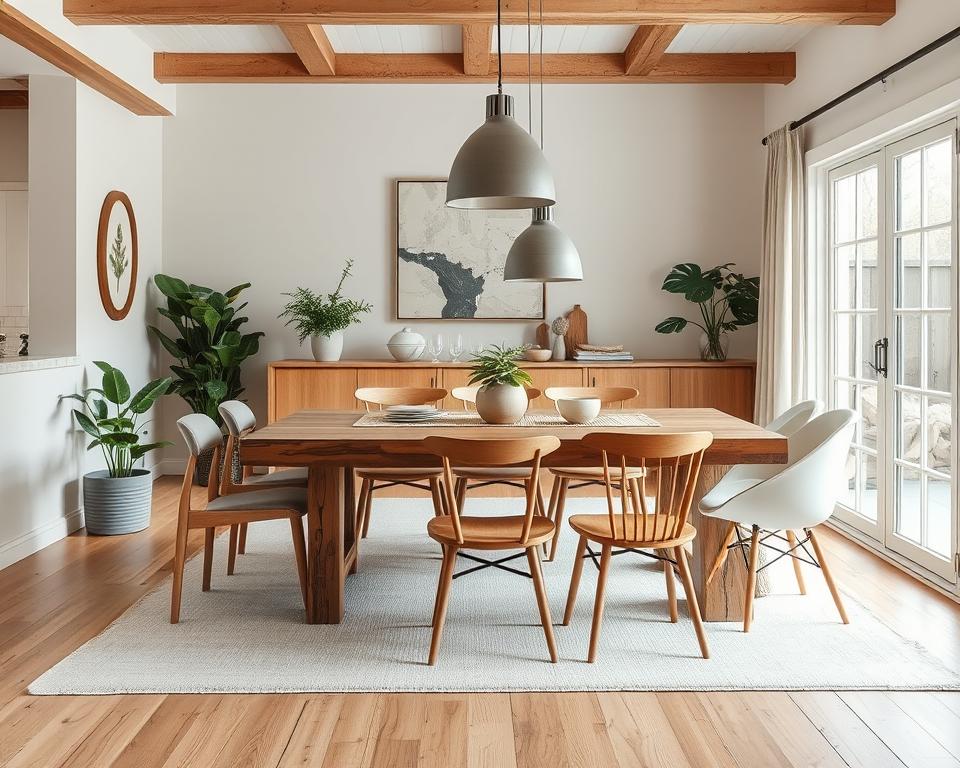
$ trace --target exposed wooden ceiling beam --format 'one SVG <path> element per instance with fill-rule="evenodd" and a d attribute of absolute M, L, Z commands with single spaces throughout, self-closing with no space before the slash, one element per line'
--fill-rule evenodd
<path fill-rule="evenodd" d="M 462 45 L 463 67 L 464 74 L 474 76 L 488 75 L 490 61 L 492 25 L 487 24 L 462 25 Z"/>
<path fill-rule="evenodd" d="M 336 75 L 316 76 L 310 74 L 296 55 L 279 53 L 233 54 L 156 53 L 155 58 L 155 78 L 162 83 L 212 83 L 381 82 L 410 83 L 485 81 L 495 81 L 495 56 L 489 56 L 488 75 L 464 75 L 461 54 L 340 54 L 337 58 Z M 790 52 L 749 54 L 664 54 L 654 69 L 646 75 L 625 74 L 623 54 L 553 54 L 544 56 L 544 80 L 548 82 L 592 83 L 789 83 L 795 78 L 795 55 Z M 527 54 L 506 54 L 504 58 L 504 80 L 525 83 L 527 75 Z"/>
<path fill-rule="evenodd" d="M 279 27 L 307 70 L 311 75 L 326 76 L 335 74 L 335 66 L 336 54 L 322 26 L 318 24 L 283 24 Z"/>
<path fill-rule="evenodd" d="M 167 116 L 171 114 L 167 109 L 109 71 L 5 2 L 0 1 L 0 35 L 4 36 L 136 114 L 140 115 Z"/>
<path fill-rule="evenodd" d="M 19 110 L 28 109 L 28 92 L 23 90 L 0 90 L 0 110 L 21 109 Z"/>
<path fill-rule="evenodd" d="M 650 74 L 665 53 L 670 44 L 680 31 L 683 25 L 658 25 L 656 26 L 640 26 L 629 43 L 624 53 L 624 66 L 626 74 L 639 75 Z"/>
<path fill-rule="evenodd" d="M 24 79 L 18 78 L 12 78 L 10 79 L 0 79 L 0 90 L 11 91 L 24 91 L 28 89 L 28 84 Z"/>
<path fill-rule="evenodd" d="M 63 0 L 63 14 L 78 24 L 275 24 L 284 23 L 374 24 L 491 24 L 496 22 L 496 0 L 285 0 Z M 661 25 L 690 23 L 853 24 L 880 25 L 894 15 L 896 0 L 551 0 L 544 12 L 544 24 L 628 24 Z M 526 0 L 502 0 L 503 22 L 511 24 L 526 23 Z"/>

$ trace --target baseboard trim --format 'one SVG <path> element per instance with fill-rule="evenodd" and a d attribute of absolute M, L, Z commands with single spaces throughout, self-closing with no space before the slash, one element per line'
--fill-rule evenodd
<path fill-rule="evenodd" d="M 186 468 L 186 460 L 182 459 L 163 459 L 154 465 L 153 470 L 157 476 L 174 475 L 183 475 Z"/>
<path fill-rule="evenodd" d="M 5 568 L 25 558 L 58 541 L 83 527 L 84 522 L 82 509 L 76 509 L 63 517 L 36 528 L 10 541 L 0 544 L 0 569 Z"/>

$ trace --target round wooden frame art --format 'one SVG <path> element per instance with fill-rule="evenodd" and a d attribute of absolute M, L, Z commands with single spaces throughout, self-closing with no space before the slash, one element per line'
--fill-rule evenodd
<path fill-rule="evenodd" d="M 121 320 L 128 315 L 134 299 L 138 270 L 138 238 L 136 221 L 131 202 L 125 193 L 115 190 L 108 193 L 102 205 L 99 221 L 96 256 L 99 293 L 106 314 L 113 320 Z M 111 214 L 117 204 L 122 205 L 125 210 L 129 227 L 130 242 L 129 275 L 129 285 L 123 304 L 119 307 L 115 304 L 110 285 L 111 270 L 114 269 L 114 276 L 118 281 L 124 270 L 117 274 L 112 260 L 114 256 L 113 248 L 118 248 L 123 244 L 116 241 L 108 247 Z"/>

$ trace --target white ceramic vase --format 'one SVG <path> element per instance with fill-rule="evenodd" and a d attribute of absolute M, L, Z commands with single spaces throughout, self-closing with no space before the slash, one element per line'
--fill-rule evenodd
<path fill-rule="evenodd" d="M 387 349 L 397 361 L 404 362 L 418 359 L 422 354 L 426 346 L 426 340 L 421 334 L 414 332 L 410 327 L 405 327 L 390 338 L 387 344 Z"/>
<path fill-rule="evenodd" d="M 527 393 L 524 387 L 505 384 L 495 384 L 481 387 L 477 392 L 476 399 L 476 409 L 479 416 L 486 422 L 492 424 L 513 424 L 519 421 L 523 417 L 527 410 L 529 402 Z"/>
<path fill-rule="evenodd" d="M 336 331 L 327 336 L 319 335 L 311 336 L 311 347 L 313 355 L 316 361 L 329 362 L 339 360 L 341 356 L 343 347 L 344 335 L 343 331 Z"/>
<path fill-rule="evenodd" d="M 566 358 L 566 354 L 565 339 L 563 335 L 556 335 L 553 343 L 552 358 L 553 361 L 564 361 Z"/>

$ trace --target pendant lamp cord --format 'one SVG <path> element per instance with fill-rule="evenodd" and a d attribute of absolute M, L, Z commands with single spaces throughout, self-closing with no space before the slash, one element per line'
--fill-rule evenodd
<path fill-rule="evenodd" d="M 502 48 L 501 25 L 501 2 L 498 0 L 497 5 L 497 27 L 498 79 L 497 84 L 498 90 L 498 94 L 502 94 L 503 90 L 502 83 Z"/>
<path fill-rule="evenodd" d="M 539 10 L 539 58 L 540 80 L 540 139 L 541 151 L 543 151 L 544 145 L 543 131 L 544 121 L 543 62 L 543 10 L 542 6 L 543 0 L 538 0 Z"/>
<path fill-rule="evenodd" d="M 528 42 L 528 131 L 532 137 L 533 128 L 532 121 L 533 117 L 532 108 L 532 43 L 531 0 L 527 0 L 527 23 L 528 28 L 527 32 Z"/>

